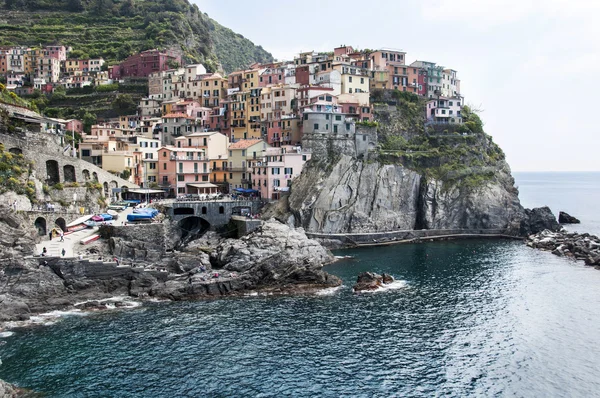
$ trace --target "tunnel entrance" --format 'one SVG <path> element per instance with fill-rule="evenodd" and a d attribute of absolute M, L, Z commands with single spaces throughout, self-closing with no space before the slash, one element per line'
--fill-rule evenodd
<path fill-rule="evenodd" d="M 45 218 L 41 217 L 39 217 L 35 220 L 34 224 L 40 236 L 45 236 L 47 232 L 47 227 Z"/>
<path fill-rule="evenodd" d="M 46 162 L 47 180 L 47 184 L 49 185 L 53 185 L 59 183 L 60 181 L 59 169 L 58 162 L 54 160 L 49 160 Z"/>
<path fill-rule="evenodd" d="M 196 216 L 190 216 L 192 217 L 187 217 L 179 221 L 177 225 L 178 225 L 181 235 L 180 245 L 182 246 L 192 241 L 201 237 L 204 233 L 210 229 L 210 223 L 204 219 Z"/>
<path fill-rule="evenodd" d="M 55 220 L 55 225 L 57 226 L 65 232 L 67 231 L 66 221 L 61 217 Z"/>
<path fill-rule="evenodd" d="M 76 182 L 76 174 L 74 166 L 70 165 L 65 165 L 63 168 L 64 181 L 67 182 Z"/>

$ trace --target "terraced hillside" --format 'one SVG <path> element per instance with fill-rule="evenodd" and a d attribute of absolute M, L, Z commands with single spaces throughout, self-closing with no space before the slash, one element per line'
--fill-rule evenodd
<path fill-rule="evenodd" d="M 180 48 L 183 52 L 186 62 L 201 62 L 210 70 L 216 70 L 220 63 L 226 72 L 245 67 L 254 62 L 268 62 L 272 60 L 272 55 L 242 36 L 219 24 L 186 0 L 6 0 L 0 4 L 0 45 L 16 45 L 39 46 L 59 43 L 73 47 L 75 51 L 70 55 L 75 58 L 102 57 L 111 62 L 121 60 L 132 54 L 146 49 L 172 47 Z"/>

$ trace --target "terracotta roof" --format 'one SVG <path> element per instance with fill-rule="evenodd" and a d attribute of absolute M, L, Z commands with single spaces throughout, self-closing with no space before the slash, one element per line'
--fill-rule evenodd
<path fill-rule="evenodd" d="M 229 149 L 246 149 L 254 145 L 263 141 L 262 139 L 244 139 L 246 140 L 241 140 L 236 142 L 229 145 Z"/>

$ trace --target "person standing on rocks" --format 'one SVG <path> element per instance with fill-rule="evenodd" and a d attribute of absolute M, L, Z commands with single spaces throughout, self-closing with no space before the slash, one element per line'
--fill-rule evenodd
<path fill-rule="evenodd" d="M 51 242 L 52 238 L 52 229 L 49 233 L 49 239 Z"/>
<path fill-rule="evenodd" d="M 61 252 L 62 256 L 64 257 L 66 253 L 66 251 L 64 247 Z"/>
<path fill-rule="evenodd" d="M 64 242 L 64 233 L 61 229 L 59 233 L 60 235 L 60 242 Z"/>

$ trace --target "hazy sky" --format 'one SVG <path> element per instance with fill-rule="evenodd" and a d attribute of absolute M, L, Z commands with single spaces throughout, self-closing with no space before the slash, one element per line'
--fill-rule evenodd
<path fill-rule="evenodd" d="M 296 52 L 314 50 L 332 51 L 334 47 L 344 44 L 360 48 L 397 48 L 407 52 L 407 61 L 426 60 L 457 70 L 461 81 L 461 91 L 467 103 L 481 109 L 486 131 L 504 150 L 513 171 L 600 171 L 600 112 L 593 103 L 600 90 L 600 0 L 419 0 L 319 1 L 263 0 L 257 3 L 249 1 L 191 0 L 212 18 L 260 45 L 279 59 L 292 59 Z"/>

